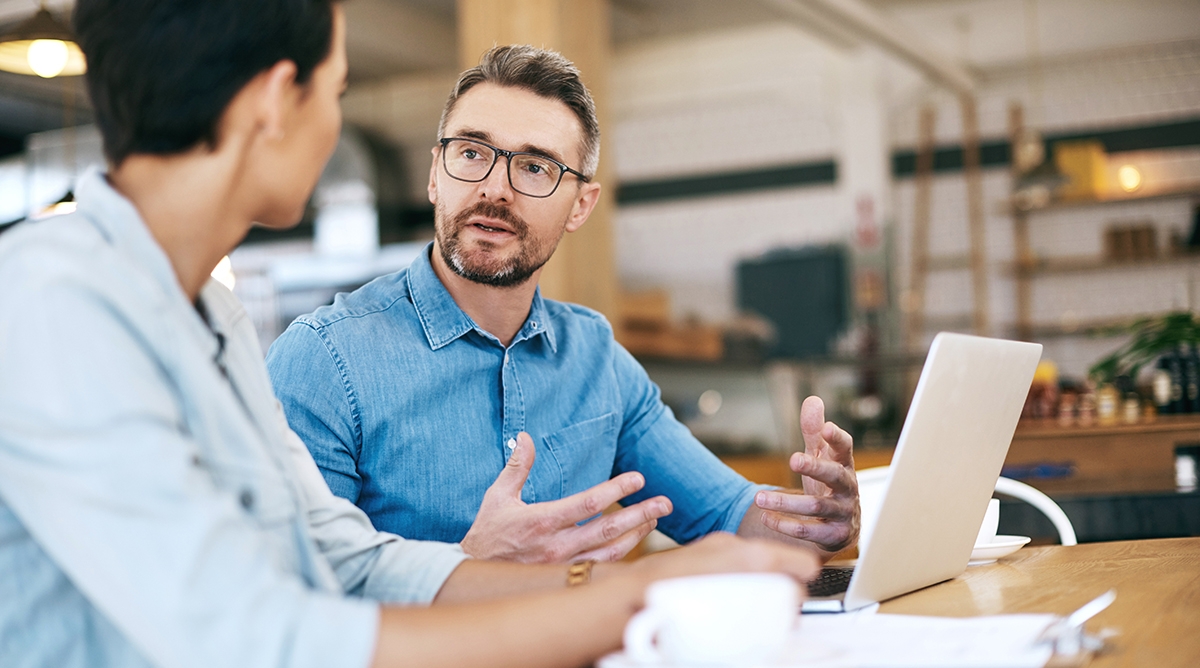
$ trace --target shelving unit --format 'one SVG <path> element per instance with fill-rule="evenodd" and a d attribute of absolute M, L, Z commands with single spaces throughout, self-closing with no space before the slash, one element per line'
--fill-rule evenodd
<path fill-rule="evenodd" d="M 1190 183 L 1166 189 L 1146 189 L 1132 193 L 1107 194 L 1103 196 L 1055 200 L 1042 207 L 1023 209 L 1005 201 L 1001 207 L 1013 216 L 1014 249 L 1015 261 L 1006 267 L 1014 275 L 1016 308 L 1015 329 L 1016 338 L 1030 341 L 1045 337 L 1084 334 L 1125 325 L 1148 314 L 1132 314 L 1128 317 L 1113 317 L 1095 320 L 1086 319 L 1052 324 L 1035 322 L 1033 318 L 1033 281 L 1041 276 L 1093 273 L 1193 265 L 1200 268 L 1200 255 L 1184 254 L 1117 260 L 1096 256 L 1039 257 L 1033 250 L 1030 235 L 1031 218 L 1040 213 L 1058 210 L 1105 206 L 1119 203 L 1200 197 L 1200 183 Z M 1010 109 L 1010 140 L 1014 146 L 1023 129 L 1023 113 L 1018 105 Z"/>
<path fill-rule="evenodd" d="M 1101 206 L 1115 203 L 1169 199 L 1184 197 L 1200 197 L 1200 183 L 1193 183 L 1185 186 L 1161 190 L 1141 190 L 1126 194 L 1116 194 L 1095 198 L 1078 198 L 1053 201 L 1045 206 L 1027 210 L 1027 213 L 1093 206 Z M 1007 204 L 1002 205 L 1003 212 L 1013 212 L 1017 208 Z"/>

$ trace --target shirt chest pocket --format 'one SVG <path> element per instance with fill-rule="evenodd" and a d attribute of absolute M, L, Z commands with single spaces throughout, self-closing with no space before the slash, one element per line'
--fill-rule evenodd
<path fill-rule="evenodd" d="M 565 497 L 587 489 L 610 478 L 613 469 L 620 426 L 619 415 L 614 412 L 571 425 L 545 437 L 530 477 L 531 485 L 526 485 L 526 492 L 532 491 L 537 501 L 547 501 Z M 539 463 L 545 464 L 539 471 Z"/>

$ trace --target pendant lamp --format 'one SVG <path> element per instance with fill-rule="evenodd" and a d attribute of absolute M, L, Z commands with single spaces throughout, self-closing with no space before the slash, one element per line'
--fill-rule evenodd
<path fill-rule="evenodd" d="M 0 35 L 0 70 L 21 74 L 52 78 L 58 76 L 78 76 L 86 71 L 85 58 L 68 26 L 54 17 L 43 4 L 40 9 L 29 19 L 19 24 L 12 30 Z"/>

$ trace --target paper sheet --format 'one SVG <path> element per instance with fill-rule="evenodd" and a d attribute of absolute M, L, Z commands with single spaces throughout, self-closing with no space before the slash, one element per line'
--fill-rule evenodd
<path fill-rule="evenodd" d="M 862 668 L 1040 668 L 1049 660 L 1052 650 L 1048 644 L 1037 644 L 1037 638 L 1057 617 L 1047 614 L 1004 615 L 967 618 L 955 618 L 876 614 L 804 615 L 783 664 L 816 668 L 849 667 Z"/>

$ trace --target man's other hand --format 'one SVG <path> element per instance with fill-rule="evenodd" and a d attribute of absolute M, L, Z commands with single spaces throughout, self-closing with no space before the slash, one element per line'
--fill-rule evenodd
<path fill-rule="evenodd" d="M 627 472 L 577 494 L 558 500 L 532 504 L 523 503 L 520 496 L 535 459 L 535 446 L 530 436 L 522 431 L 506 466 L 486 493 L 476 519 L 461 544 L 466 553 L 476 558 L 533 563 L 558 563 L 588 560 L 614 561 L 623 557 L 654 529 L 658 519 L 672 512 L 672 504 L 666 497 L 658 496 L 598 517 L 582 525 L 577 524 L 598 514 L 619 500 L 642 489 L 645 483 L 641 473 Z"/>
<path fill-rule="evenodd" d="M 771 530 L 792 538 L 807 542 L 827 553 L 834 553 L 851 545 L 857 540 L 860 524 L 860 512 L 857 481 L 854 470 L 851 436 L 832 422 L 825 422 L 823 402 L 816 396 L 806 398 L 801 410 L 801 425 L 806 452 L 793 454 L 789 462 L 791 470 L 802 475 L 803 490 L 779 490 L 758 492 L 754 505 L 761 510 L 760 522 Z"/>

